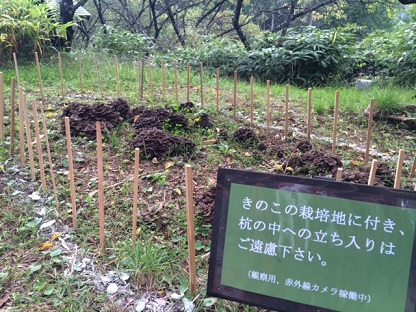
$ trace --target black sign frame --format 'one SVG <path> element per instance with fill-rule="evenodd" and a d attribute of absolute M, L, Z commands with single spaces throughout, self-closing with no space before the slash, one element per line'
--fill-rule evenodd
<path fill-rule="evenodd" d="M 207 289 L 207 295 L 252 305 L 281 312 L 329 312 L 334 310 L 308 305 L 287 300 L 246 291 L 221 284 L 221 277 L 226 230 L 231 184 L 236 183 L 246 185 L 279 189 L 290 184 L 296 192 L 308 194 L 315 194 L 344 199 L 356 200 L 371 203 L 416 209 L 416 192 L 405 190 L 331 181 L 327 180 L 265 173 L 233 169 L 219 168 L 217 175 L 217 183 L 210 259 Z M 416 230 L 414 231 L 412 255 L 409 276 L 407 297 L 404 312 L 416 312 Z"/>

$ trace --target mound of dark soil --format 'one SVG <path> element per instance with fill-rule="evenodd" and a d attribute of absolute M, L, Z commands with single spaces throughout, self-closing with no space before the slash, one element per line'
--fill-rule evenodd
<path fill-rule="evenodd" d="M 233 135 L 234 140 L 241 143 L 248 144 L 254 144 L 259 143 L 259 140 L 253 129 L 249 128 L 238 128 Z"/>
<path fill-rule="evenodd" d="M 62 131 L 65 131 L 64 117 L 70 117 L 70 123 L 71 135 L 78 136 L 84 136 L 91 140 L 96 138 L 95 122 L 100 121 L 101 123 L 101 128 L 104 134 L 113 130 L 113 128 L 121 123 L 123 119 L 118 110 L 116 110 L 112 104 L 108 105 L 102 104 L 91 105 L 78 103 L 71 103 L 63 110 L 61 126 Z M 120 105 L 120 111 L 124 114 L 127 109 L 124 103 Z"/>
<path fill-rule="evenodd" d="M 195 152 L 196 146 L 191 140 L 183 137 L 176 137 L 164 132 L 164 131 L 155 127 L 153 128 L 144 128 L 137 132 L 137 134 L 132 143 L 133 148 L 140 148 L 146 156 L 151 158 L 155 157 L 161 159 L 171 156 L 180 155 L 190 155 Z"/>
<path fill-rule="evenodd" d="M 215 199 L 216 188 L 214 187 L 213 187 L 201 194 L 197 194 L 195 199 L 196 215 L 198 217 L 204 220 L 205 224 L 206 223 L 212 224 L 214 215 Z"/>
<path fill-rule="evenodd" d="M 376 186 L 394 187 L 395 171 L 389 167 L 387 163 L 379 163 L 377 168 L 376 173 L 374 184 Z M 359 171 L 348 170 L 343 173 L 342 180 L 345 182 L 349 182 L 363 184 L 367 184 L 369 179 L 370 167 L 360 167 Z"/>
<path fill-rule="evenodd" d="M 338 156 L 324 153 L 321 151 L 313 149 L 300 155 L 292 154 L 286 162 L 287 166 L 292 168 L 295 173 L 310 175 L 320 175 L 335 174 L 338 168 L 342 167 L 342 161 Z"/>
<path fill-rule="evenodd" d="M 188 119 L 182 114 L 178 114 L 162 108 L 150 109 L 143 107 L 137 107 L 131 111 L 131 120 L 133 123 L 133 127 L 135 131 L 139 131 L 142 129 L 155 127 L 159 129 L 164 129 L 164 128 L 169 130 L 174 129 L 188 129 Z"/>
<path fill-rule="evenodd" d="M 214 125 L 211 119 L 208 114 L 204 113 L 202 113 L 199 118 L 195 123 L 195 126 L 198 127 L 205 129 L 209 129 L 213 128 Z"/>

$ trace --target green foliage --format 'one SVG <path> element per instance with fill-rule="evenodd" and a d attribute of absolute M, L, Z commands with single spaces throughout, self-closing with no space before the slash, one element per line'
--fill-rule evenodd
<path fill-rule="evenodd" d="M 397 25 L 394 31 L 389 32 L 383 31 L 377 31 L 365 39 L 359 47 L 359 52 L 366 67 L 372 68 L 374 73 L 383 77 L 383 78 L 392 80 L 398 85 L 410 87 L 415 85 L 416 81 L 416 70 L 414 65 L 416 62 L 416 53 L 414 49 L 416 34 L 416 23 L 413 22 L 408 24 L 401 23 Z"/>
<path fill-rule="evenodd" d="M 66 29 L 70 24 L 62 25 L 55 21 L 52 12 L 47 4 L 36 4 L 31 0 L 4 0 L 0 2 L 0 62 L 4 62 L 7 55 L 11 56 L 13 52 L 17 53 L 20 58 L 32 58 L 35 51 L 42 53 L 51 42 L 51 37 L 66 37 Z"/>
<path fill-rule="evenodd" d="M 353 52 L 356 38 L 352 28 L 333 30 L 321 30 L 313 28 L 306 28 L 298 30 L 291 30 L 281 45 L 277 34 L 265 33 L 264 37 L 256 39 L 252 44 L 252 50 L 246 51 L 241 43 L 228 39 L 212 39 L 197 48 L 188 48 L 175 52 L 174 56 L 184 63 L 190 62 L 195 68 L 201 61 L 207 69 L 221 68 L 221 74 L 231 76 L 236 69 L 239 73 L 239 77 L 248 78 L 252 76 L 262 81 L 270 80 L 279 83 L 289 82 L 296 85 L 303 86 L 322 85 L 329 84 L 334 79 L 339 79 L 353 71 L 352 63 L 354 65 Z"/>
<path fill-rule="evenodd" d="M 103 25 L 100 29 L 94 36 L 92 39 L 92 45 L 99 50 L 102 49 L 106 50 L 110 54 L 117 55 L 121 55 L 133 57 L 142 57 L 146 53 L 150 51 L 153 47 L 153 43 L 151 39 L 142 34 L 135 33 L 125 30 L 120 30 L 116 28 L 109 25 Z"/>

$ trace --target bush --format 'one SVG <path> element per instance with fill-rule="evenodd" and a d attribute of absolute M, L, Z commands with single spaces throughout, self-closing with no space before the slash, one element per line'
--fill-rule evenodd
<path fill-rule="evenodd" d="M 0 5 L 0 62 L 3 62 L 10 58 L 14 52 L 24 59 L 33 58 L 33 52 L 43 53 L 46 47 L 51 44 L 51 38 L 62 37 L 66 37 L 66 28 L 69 24 L 62 25 L 55 21 L 55 13 L 51 11 L 47 4 L 36 4 L 31 0 L 1 0 Z"/>
<path fill-rule="evenodd" d="M 142 57 L 152 49 L 154 45 L 151 39 L 142 34 L 132 33 L 126 30 L 120 30 L 116 28 L 109 25 L 103 25 L 99 30 L 94 36 L 91 41 L 91 43 L 95 48 L 99 50 L 104 49 L 109 53 L 113 55 L 126 56 L 138 58 Z"/>

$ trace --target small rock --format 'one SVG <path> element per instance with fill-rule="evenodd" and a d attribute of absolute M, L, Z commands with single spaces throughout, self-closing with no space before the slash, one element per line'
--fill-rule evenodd
<path fill-rule="evenodd" d="M 114 283 L 110 283 L 107 288 L 107 294 L 115 294 L 118 290 L 118 286 Z"/>

